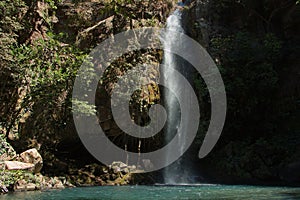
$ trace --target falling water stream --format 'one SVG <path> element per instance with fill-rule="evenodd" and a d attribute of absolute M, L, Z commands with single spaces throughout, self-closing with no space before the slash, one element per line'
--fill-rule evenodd
<path fill-rule="evenodd" d="M 168 119 L 167 124 L 164 131 L 165 133 L 165 138 L 166 142 L 170 141 L 175 134 L 178 134 L 179 138 L 178 150 L 182 155 L 185 138 L 185 130 L 179 131 L 178 132 L 180 124 L 180 106 L 177 99 L 171 90 L 176 91 L 180 96 L 185 95 L 188 97 L 188 95 L 184 94 L 184 89 L 176 78 L 175 74 L 177 70 L 183 75 L 182 68 L 183 64 L 178 56 L 168 51 L 168 50 L 176 48 L 184 48 L 184 44 L 181 44 L 180 38 L 178 38 L 178 34 L 174 34 L 174 32 L 184 33 L 184 31 L 181 22 L 181 16 L 182 14 L 180 10 L 176 10 L 175 12 L 168 17 L 166 30 L 164 36 L 162 40 L 164 48 L 164 55 L 163 64 L 166 66 L 162 72 L 164 84 L 167 88 L 164 92 L 164 103 L 167 110 Z M 180 163 L 180 159 L 174 164 L 164 169 L 164 184 L 176 184 L 186 182 L 185 172 L 187 172 Z M 173 152 L 166 152 L 166 160 L 168 160 Z M 184 119 L 181 122 L 182 123 L 189 119 Z"/>

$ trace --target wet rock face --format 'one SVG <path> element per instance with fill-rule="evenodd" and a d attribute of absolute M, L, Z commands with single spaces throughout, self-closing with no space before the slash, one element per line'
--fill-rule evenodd
<path fill-rule="evenodd" d="M 193 0 L 188 3 L 188 9 L 183 10 L 183 25 L 185 30 L 187 34 L 197 41 L 206 48 L 209 47 L 210 39 L 209 37 L 212 32 L 212 28 L 210 27 L 211 23 L 211 18 L 212 14 L 211 5 L 210 1 L 197 0 Z"/>
<path fill-rule="evenodd" d="M 132 181 L 132 172 L 136 171 L 136 166 L 129 166 L 121 162 L 114 162 L 109 166 L 108 167 L 97 164 L 95 164 L 87 165 L 82 168 L 78 170 L 71 170 L 69 173 L 68 178 L 70 182 L 77 186 L 97 186 L 102 185 L 100 186 L 111 185 L 126 185 L 131 183 Z"/>
<path fill-rule="evenodd" d="M 112 139 L 118 146 L 129 149 L 127 150 L 138 152 L 139 150 L 139 144 L 138 138 L 134 138 L 129 136 L 120 129 L 114 120 L 111 110 L 111 95 L 119 86 L 118 81 L 120 77 L 124 76 L 132 70 L 133 71 L 136 69 L 139 75 L 138 80 L 126 80 L 122 86 L 122 92 L 130 91 L 130 87 L 134 81 L 134 83 L 138 82 L 145 83 L 141 88 L 133 93 L 129 102 L 128 101 L 131 119 L 137 124 L 144 127 L 149 121 L 148 111 L 151 105 L 161 102 L 160 93 L 160 89 L 157 83 L 159 76 L 159 65 L 161 61 L 161 51 L 148 50 L 147 51 L 130 53 L 123 56 L 116 61 L 112 63 L 111 67 L 108 68 L 104 74 L 101 86 L 100 83 L 96 95 L 96 103 L 100 125 L 103 129 L 108 137 Z M 151 148 L 156 149 L 160 139 L 159 134 L 149 139 L 149 141 L 143 140 L 141 146 L 144 147 L 140 150 L 147 150 L 151 151 Z M 153 145 L 146 147 L 146 143 L 150 144 L 151 139 Z M 127 117 L 126 112 L 124 112 L 124 117 Z"/>
<path fill-rule="evenodd" d="M 226 35 L 234 33 L 237 31 L 249 31 L 255 34 L 262 34 L 266 32 L 270 32 L 275 33 L 278 37 L 294 41 L 299 40 L 299 16 L 299 7 L 294 2 L 278 1 L 261 1 L 257 0 L 253 1 L 227 1 L 205 0 L 191 0 L 189 2 L 188 9 L 185 8 L 183 18 L 186 33 L 191 36 L 203 45 L 204 47 L 209 48 L 210 39 L 214 36 L 219 35 Z"/>
<path fill-rule="evenodd" d="M 243 123 L 236 115 L 233 121 L 230 117 L 234 111 L 230 111 L 232 105 L 228 104 L 227 120 L 221 141 L 218 148 L 203 162 L 209 166 L 219 166 L 211 172 L 217 181 L 228 181 L 221 176 L 226 175 L 231 183 L 237 182 L 268 183 L 299 184 L 299 147 L 293 143 L 298 142 L 299 123 L 298 110 L 299 104 L 295 101 L 299 96 L 299 66 L 299 58 L 295 56 L 298 52 L 300 19 L 299 14 L 300 7 L 294 3 L 281 0 L 277 1 L 241 1 L 191 0 L 188 8 L 183 11 L 183 17 L 186 33 L 197 41 L 210 52 L 220 69 L 226 88 L 230 88 L 234 80 L 226 78 L 226 70 L 239 68 L 247 65 L 254 60 L 258 63 L 267 60 L 259 61 L 261 55 L 254 55 L 241 62 L 236 68 L 223 61 L 229 58 L 213 44 L 215 38 L 227 38 L 234 37 L 239 33 L 246 33 L 254 37 L 246 40 L 255 46 L 254 51 L 259 50 L 255 42 L 256 38 L 261 40 L 268 34 L 273 35 L 276 40 L 270 42 L 273 46 L 278 40 L 282 48 L 276 59 L 270 63 L 276 73 L 272 78 L 279 79 L 274 85 L 279 84 L 275 94 L 271 98 L 272 105 L 265 106 L 263 102 L 255 109 L 259 110 L 258 118 L 263 116 L 264 107 L 268 107 L 268 113 L 267 118 L 274 118 L 255 130 L 250 134 L 247 129 L 258 126 L 255 120 L 251 120 L 256 113 L 246 113 L 248 122 L 238 128 L 237 135 L 232 135 L 234 127 L 227 128 L 228 124 Z M 226 89 L 228 102 L 237 100 L 232 91 Z M 255 71 L 254 67 L 264 68 L 258 64 L 254 64 L 249 71 L 257 74 L 252 76 L 260 76 L 260 72 Z M 242 56 L 248 53 L 238 44 L 234 48 L 239 50 Z M 241 78 L 240 73 L 236 77 L 231 72 L 229 77 Z M 265 127 L 270 125 L 275 128 L 266 131 Z M 281 114 L 277 117 L 277 113 L 284 113 L 288 113 L 284 118 Z M 264 101 L 261 94 L 256 100 Z M 246 94 L 251 99 L 256 97 Z M 267 84 L 267 80 L 263 80 L 264 84 Z M 264 121 L 263 117 L 257 121 Z M 258 84 L 255 88 L 261 88 Z M 267 91 L 271 91 L 270 85 Z M 243 108 L 247 107 L 246 103 Z M 233 89 L 238 93 L 237 89 Z"/>

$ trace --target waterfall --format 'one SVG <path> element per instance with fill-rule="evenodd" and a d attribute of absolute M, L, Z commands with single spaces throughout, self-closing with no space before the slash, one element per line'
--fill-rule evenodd
<path fill-rule="evenodd" d="M 182 144 L 185 140 L 185 135 L 184 130 L 178 133 L 178 128 L 180 124 L 180 107 L 177 99 L 174 94 L 167 89 L 173 88 L 172 89 L 178 92 L 180 96 L 185 95 L 188 97 L 188 95 L 184 94 L 184 88 L 181 88 L 180 82 L 176 80 L 174 74 L 176 69 L 178 71 L 184 75 L 184 68 L 182 59 L 176 55 L 168 51 L 168 49 L 180 48 L 184 48 L 184 44 L 181 44 L 180 38 L 178 38 L 178 34 L 173 34 L 176 32 L 183 33 L 184 31 L 181 22 L 181 11 L 177 9 L 173 14 L 168 17 L 166 30 L 162 39 L 164 49 L 164 53 L 163 64 L 167 67 L 162 70 L 162 75 L 164 84 L 166 88 L 163 95 L 164 102 L 167 112 L 168 118 L 167 123 L 164 130 L 166 143 L 170 141 L 174 136 L 176 134 L 178 134 L 180 142 L 179 142 L 177 150 L 183 153 Z M 164 170 L 164 184 L 172 184 L 185 183 L 187 182 L 186 171 L 185 166 L 182 166 L 180 159 Z M 173 152 L 166 152 L 166 161 L 168 159 Z M 183 124 L 184 121 L 189 119 L 184 119 Z"/>

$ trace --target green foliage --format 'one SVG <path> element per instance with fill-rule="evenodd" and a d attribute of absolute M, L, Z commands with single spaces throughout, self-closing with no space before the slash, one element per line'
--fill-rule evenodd
<path fill-rule="evenodd" d="M 12 146 L 7 142 L 5 137 L 3 136 L 5 135 L 0 133 L 0 156 L 1 160 L 5 159 L 10 160 L 16 157 L 16 153 Z M 0 128 L 1 130 L 1 126 Z"/>
<path fill-rule="evenodd" d="M 0 171 L 0 178 L 1 176 L 0 180 L 5 186 L 9 186 L 14 184 L 17 180 L 22 177 L 24 172 L 20 170 L 7 171 L 2 169 Z"/>
<path fill-rule="evenodd" d="M 261 109 L 265 108 L 272 103 L 274 93 L 277 87 L 278 75 L 276 68 L 276 63 L 280 57 L 281 43 L 273 34 L 267 34 L 260 38 L 254 36 L 246 32 L 236 32 L 238 33 L 225 37 L 216 37 L 211 40 L 212 45 L 211 52 L 217 60 L 225 85 L 228 101 L 228 119 L 236 122 L 228 124 L 228 127 L 231 131 L 233 133 L 243 127 L 248 126 L 256 128 L 258 126 L 262 128 L 261 130 L 269 131 L 273 128 L 266 125 L 272 119 L 265 116 L 261 111 Z M 198 78 L 196 82 L 201 91 L 205 91 L 203 83 Z M 206 91 L 201 93 L 203 99 L 209 100 L 209 95 Z M 232 120 L 238 117 L 238 121 Z M 250 127 L 249 132 L 251 133 Z"/>
<path fill-rule="evenodd" d="M 33 112 L 40 112 L 40 106 L 47 105 L 48 111 L 55 113 L 57 109 L 61 109 L 66 110 L 66 114 L 70 113 L 71 105 L 71 91 L 75 77 L 79 68 L 86 56 L 85 54 L 74 47 L 70 46 L 62 46 L 58 41 L 54 39 L 54 35 L 49 33 L 49 40 L 38 40 L 33 46 L 23 45 L 13 48 L 11 52 L 17 65 L 19 68 L 19 77 L 22 78 L 22 86 L 26 85 L 30 88 L 22 103 L 22 108 L 30 109 Z M 83 113 L 87 112 L 87 105 L 79 107 L 83 109 Z M 41 118 L 46 116 L 41 115 Z M 84 105 L 83 103 L 79 105 Z"/>
<path fill-rule="evenodd" d="M 73 109 L 72 107 L 73 112 L 80 113 L 85 116 L 88 116 L 95 115 L 96 111 L 96 107 L 95 106 L 90 104 L 86 101 L 81 101 L 77 99 L 73 99 L 72 104 L 73 102 Z"/>
<path fill-rule="evenodd" d="M 24 2 L 15 0 L 13 1 L 0 1 L 1 16 L 0 20 L 1 26 L 1 62 L 0 66 L 2 71 L 1 76 L 3 80 L 7 80 L 1 90 L 1 114 L 0 124 L 9 131 L 11 127 L 18 123 L 21 117 L 26 113 L 35 116 L 36 120 L 40 120 L 40 126 L 44 128 L 48 126 L 42 123 L 43 122 L 54 125 L 57 123 L 63 124 L 68 120 L 71 108 L 71 92 L 73 83 L 78 69 L 85 58 L 86 54 L 80 51 L 75 47 L 71 45 L 63 45 L 57 40 L 60 38 L 49 31 L 47 40 L 39 40 L 30 45 L 17 43 L 18 36 L 17 34 L 23 27 L 22 21 L 17 18 L 21 11 L 26 8 Z M 51 7 L 59 1 L 47 1 Z M 41 108 L 43 108 L 47 104 L 47 111 L 41 112 Z M 50 120 L 44 115 L 51 115 Z"/>
<path fill-rule="evenodd" d="M 47 4 L 49 5 L 51 9 L 57 9 L 57 4 L 63 1 L 61 0 L 45 0 L 45 3 L 49 3 Z"/>
<path fill-rule="evenodd" d="M 6 128 L 10 129 L 11 123 L 13 116 L 16 112 L 14 107 L 16 103 L 18 94 L 17 87 L 16 85 L 21 83 L 18 78 L 19 69 L 15 62 L 14 57 L 11 53 L 11 47 L 17 45 L 18 36 L 18 32 L 24 28 L 24 27 L 20 19 L 21 19 L 25 12 L 27 7 L 23 1 L 15 0 L 10 1 L 0 1 L 0 60 L 0 99 L 0 125 L 2 130 Z"/>
<path fill-rule="evenodd" d="M 19 180 L 24 180 L 28 183 L 31 183 L 40 184 L 39 180 L 36 176 L 31 173 L 27 171 L 21 170 L 8 170 L 10 171 L 0 169 L 0 182 L 1 182 L 7 187 L 12 186 Z"/>
<path fill-rule="evenodd" d="M 22 9 L 26 9 L 25 3 L 22 1 L 17 0 L 14 0 L 10 1 L 0 1 L 0 51 L 1 67 L 3 67 L 5 61 L 6 62 L 12 62 L 12 58 L 8 53 L 10 45 L 16 43 L 17 35 L 16 33 L 22 29 L 23 29 L 23 27 L 18 18 L 22 13 Z"/>
<path fill-rule="evenodd" d="M 127 6 L 135 2 L 132 0 L 106 0 L 105 3 L 106 6 L 108 10 L 112 10 L 114 13 L 119 14 L 126 17 L 133 18 L 135 17 L 136 13 L 132 12 Z"/>

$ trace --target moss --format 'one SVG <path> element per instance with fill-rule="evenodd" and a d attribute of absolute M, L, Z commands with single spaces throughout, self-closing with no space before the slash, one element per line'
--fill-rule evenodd
<path fill-rule="evenodd" d="M 3 136 L 5 135 L 0 133 L 0 161 L 7 160 L 11 160 L 16 157 L 16 153 L 13 147 L 7 142 L 5 137 Z"/>

